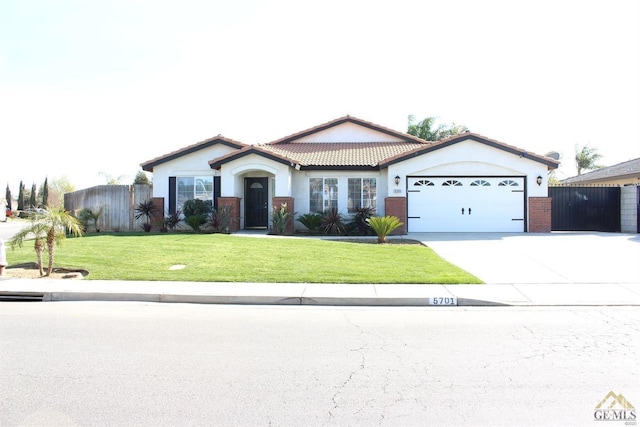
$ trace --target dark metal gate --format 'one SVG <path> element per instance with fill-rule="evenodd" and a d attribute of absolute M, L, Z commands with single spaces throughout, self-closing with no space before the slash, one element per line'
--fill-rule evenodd
<path fill-rule="evenodd" d="M 552 231 L 592 231 L 621 232 L 621 192 L 620 187 L 582 187 L 564 186 L 562 187 L 549 187 L 549 195 L 552 199 Z"/>

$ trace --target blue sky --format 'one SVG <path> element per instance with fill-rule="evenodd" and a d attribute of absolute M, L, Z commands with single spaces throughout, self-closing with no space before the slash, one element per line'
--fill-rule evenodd
<path fill-rule="evenodd" d="M 247 143 L 267 142 L 347 114 L 400 130 L 406 130 L 408 115 L 441 117 L 442 121 L 466 124 L 472 131 L 541 154 L 554 150 L 564 155 L 560 178 L 576 174 L 572 159 L 576 143 L 597 147 L 606 165 L 640 157 L 640 46 L 640 3 L 636 0 L 581 1 L 565 0 L 525 2 L 486 0 L 381 1 L 327 0 L 322 2 L 278 1 L 159 1 L 111 0 L 107 2 L 23 0 L 2 0 L 0 10 L 0 186 L 8 182 L 15 193 L 21 178 L 29 185 L 65 175 L 78 189 L 105 183 L 104 173 L 131 182 L 141 162 L 219 134 Z"/>

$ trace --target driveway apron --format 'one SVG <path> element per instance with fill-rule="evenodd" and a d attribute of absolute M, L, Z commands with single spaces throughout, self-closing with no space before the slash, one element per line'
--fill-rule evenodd
<path fill-rule="evenodd" d="M 512 233 L 410 233 L 407 237 L 422 242 L 448 261 L 477 276 L 486 283 L 505 284 L 540 283 L 640 283 L 640 234 L 563 232 L 548 234 Z"/>

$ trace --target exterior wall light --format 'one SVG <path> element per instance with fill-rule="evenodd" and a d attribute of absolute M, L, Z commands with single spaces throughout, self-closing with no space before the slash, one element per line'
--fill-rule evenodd
<path fill-rule="evenodd" d="M 540 186 L 541 185 L 543 180 L 542 176 L 539 175 L 536 179 L 537 186 L 538 185 Z"/>
<path fill-rule="evenodd" d="M 394 179 L 395 185 L 398 186 L 400 182 L 400 176 L 396 175 Z"/>

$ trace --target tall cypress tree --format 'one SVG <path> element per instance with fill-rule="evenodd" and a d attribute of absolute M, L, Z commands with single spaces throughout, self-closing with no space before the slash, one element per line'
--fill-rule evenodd
<path fill-rule="evenodd" d="M 36 184 L 34 183 L 33 182 L 30 197 L 30 208 L 34 208 L 37 207 L 36 200 L 37 195 L 36 190 Z"/>
<path fill-rule="evenodd" d="M 24 185 L 22 181 L 20 181 L 19 190 L 18 200 L 18 204 L 17 209 L 20 211 L 24 210 Z"/>
<path fill-rule="evenodd" d="M 42 194 L 42 207 L 46 208 L 48 205 L 48 177 L 46 177 L 43 185 Z"/>
<path fill-rule="evenodd" d="M 7 206 L 7 210 L 11 211 L 12 209 L 12 197 L 10 189 L 8 183 L 7 184 L 6 191 L 6 195 L 5 195 Z"/>

